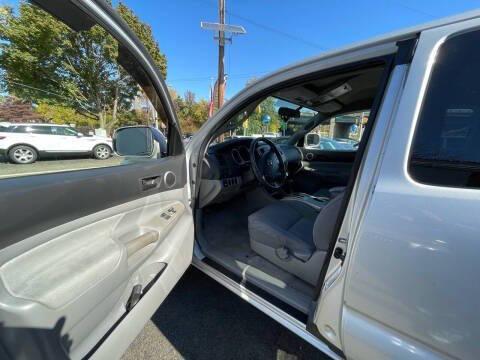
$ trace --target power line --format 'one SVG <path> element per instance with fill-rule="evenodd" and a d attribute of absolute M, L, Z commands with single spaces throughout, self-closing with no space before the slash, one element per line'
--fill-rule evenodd
<path fill-rule="evenodd" d="M 310 41 L 289 33 L 277 29 L 270 26 L 264 25 L 255 21 L 245 17 L 238 14 L 232 13 L 231 11 L 227 11 L 231 16 L 235 17 L 253 25 L 263 29 L 285 37 L 295 41 L 317 49 L 325 50 L 329 49 L 316 43 Z"/>
<path fill-rule="evenodd" d="M 8 79 L 4 80 L 8 82 L 15 85 L 33 90 L 45 93 L 50 95 L 54 95 L 60 98 L 65 99 L 71 101 L 73 100 L 72 99 L 63 95 L 53 92 L 42 89 L 28 85 L 23 83 Z M 73 101 L 77 103 L 82 109 L 91 114 L 96 115 L 96 114 L 87 108 L 79 99 L 75 98 L 74 97 Z"/>
<path fill-rule="evenodd" d="M 423 10 L 412 7 L 411 6 L 398 1 L 393 1 L 395 4 L 406 9 L 431 18 L 434 19 L 439 17 L 424 11 Z"/>
<path fill-rule="evenodd" d="M 272 71 L 261 71 L 259 72 L 253 73 L 233 74 L 228 74 L 228 78 L 231 79 L 235 79 L 246 78 L 250 77 L 261 76 L 270 72 Z M 198 81 L 211 80 L 212 76 L 200 76 L 198 77 L 186 78 L 168 79 L 169 82 L 173 82 L 192 81 Z"/>
<path fill-rule="evenodd" d="M 226 13 L 233 17 L 234 17 L 249 23 L 254 26 L 258 27 L 276 34 L 304 44 L 314 48 L 324 50 L 329 49 L 325 47 L 313 42 L 300 37 L 296 35 L 291 34 L 282 30 L 276 29 L 276 28 L 259 23 L 244 16 L 234 13 L 229 10 L 226 10 Z M 208 0 L 201 0 L 210 6 L 215 6 L 212 2 Z"/>

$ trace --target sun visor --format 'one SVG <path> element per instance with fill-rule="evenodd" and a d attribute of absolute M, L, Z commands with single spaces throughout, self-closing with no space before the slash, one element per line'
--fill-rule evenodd
<path fill-rule="evenodd" d="M 342 109 L 342 105 L 340 104 L 336 101 L 331 101 L 317 106 L 316 109 L 317 110 L 322 113 L 333 113 L 338 111 Z"/>

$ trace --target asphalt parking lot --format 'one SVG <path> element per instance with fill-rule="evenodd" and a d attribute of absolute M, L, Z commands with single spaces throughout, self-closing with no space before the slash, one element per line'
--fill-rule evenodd
<path fill-rule="evenodd" d="M 44 160 L 40 160 L 32 164 L 15 164 L 7 162 L 6 159 L 0 156 L 0 178 L 12 177 L 17 176 L 38 174 L 51 172 L 75 170 L 81 169 L 103 167 L 119 165 L 123 158 L 114 156 L 105 160 L 99 160 L 91 158 L 54 159 Z"/>
<path fill-rule="evenodd" d="M 190 268 L 125 353 L 121 360 L 156 359 L 270 359 L 286 360 L 307 359 L 329 359 L 328 357 L 264 314 L 196 269 Z"/>

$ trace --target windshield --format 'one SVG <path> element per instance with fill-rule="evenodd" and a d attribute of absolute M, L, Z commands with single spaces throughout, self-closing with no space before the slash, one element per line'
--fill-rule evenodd
<path fill-rule="evenodd" d="M 227 141 L 233 138 L 248 137 L 267 137 L 272 138 L 276 141 L 281 142 L 288 138 L 303 128 L 317 113 L 316 111 L 303 107 L 275 97 L 270 96 L 260 102 L 251 105 L 234 116 L 224 125 L 223 130 L 213 143 L 217 143 Z"/>

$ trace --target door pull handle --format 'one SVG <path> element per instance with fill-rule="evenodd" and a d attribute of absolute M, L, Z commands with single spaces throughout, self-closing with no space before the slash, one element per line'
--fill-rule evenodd
<path fill-rule="evenodd" d="M 160 176 L 157 176 L 153 177 L 145 178 L 141 179 L 141 186 L 143 191 L 149 190 L 151 189 L 158 188 L 160 185 L 161 181 L 161 177 Z"/>

